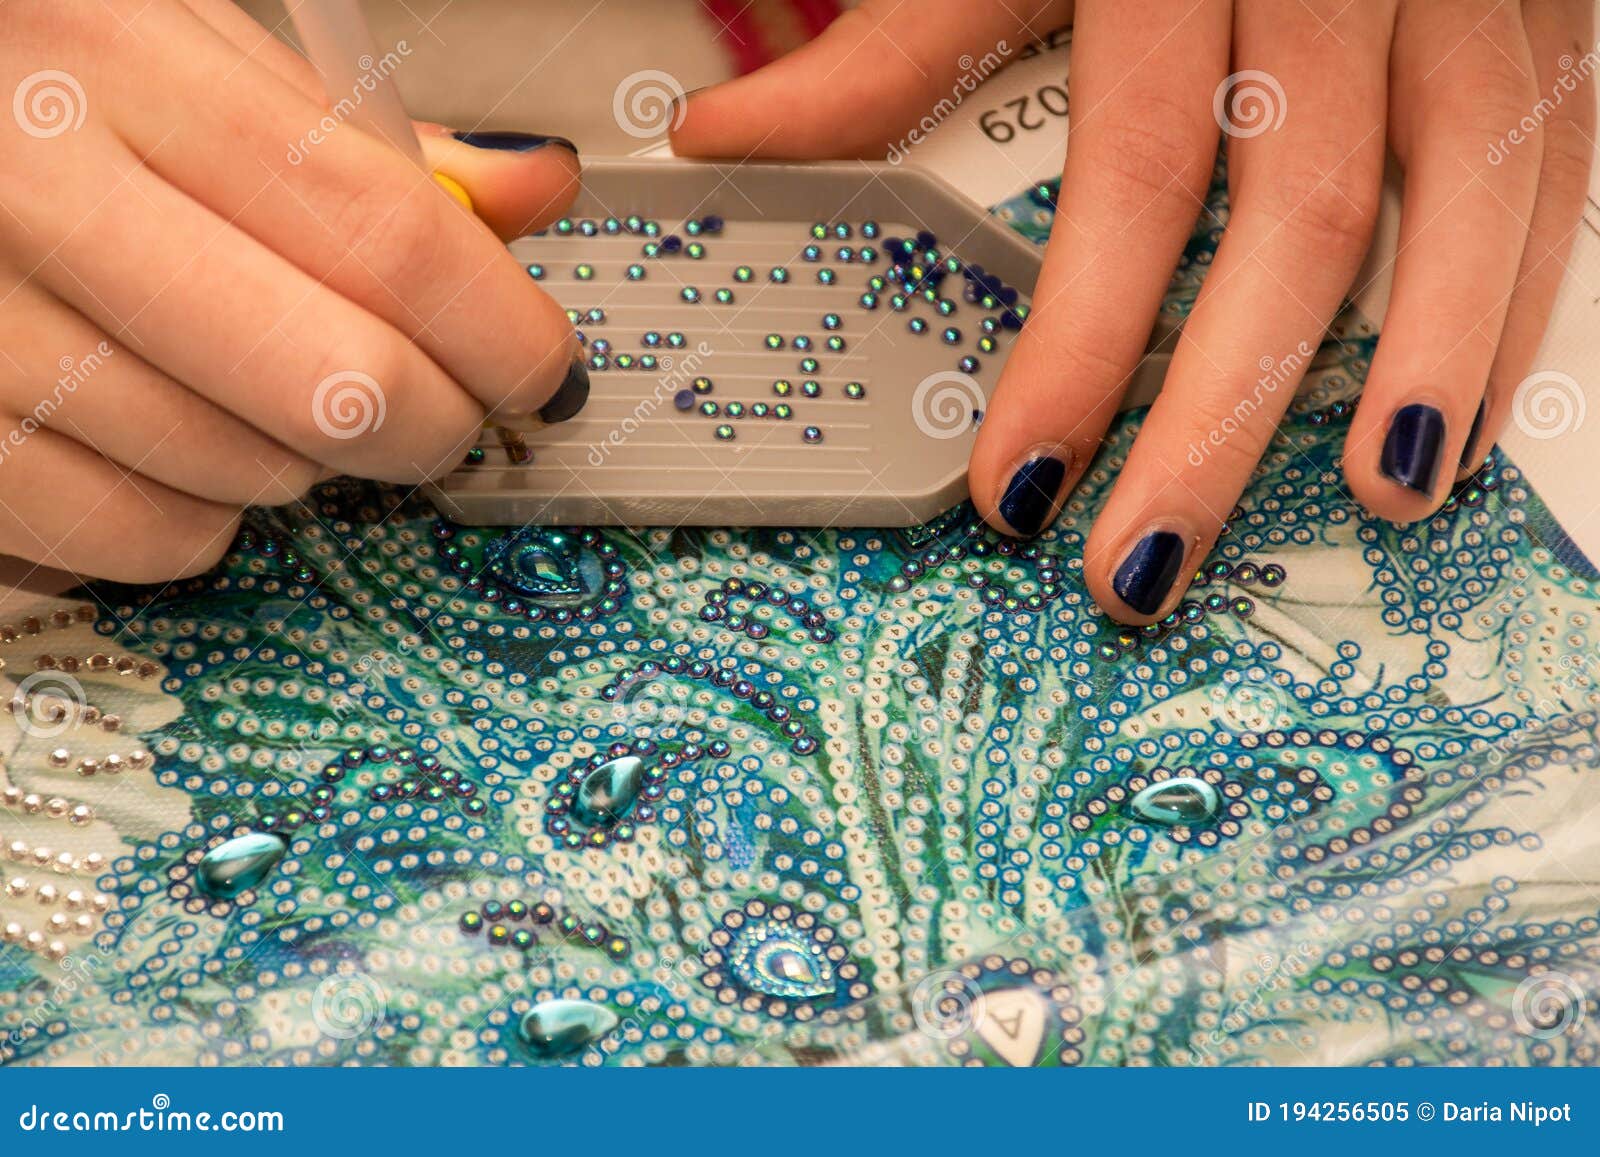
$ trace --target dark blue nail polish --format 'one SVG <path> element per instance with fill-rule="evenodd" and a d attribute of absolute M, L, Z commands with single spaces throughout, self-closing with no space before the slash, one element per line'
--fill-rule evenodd
<path fill-rule="evenodd" d="M 574 143 L 564 137 L 516 132 L 477 131 L 453 132 L 453 139 L 477 148 L 514 152 L 530 152 L 553 144 L 577 154 L 578 150 Z"/>
<path fill-rule="evenodd" d="M 1184 540 L 1178 534 L 1167 531 L 1157 531 L 1145 535 L 1136 545 L 1115 573 L 1112 583 L 1113 589 L 1126 605 L 1140 614 L 1153 614 L 1161 607 L 1178 575 L 1185 553 Z"/>
<path fill-rule="evenodd" d="M 1404 406 L 1393 416 L 1380 456 L 1380 469 L 1384 475 L 1403 486 L 1423 494 L 1431 493 L 1438 471 L 1445 434 L 1445 423 L 1442 413 L 1432 406 L 1417 403 Z"/>
<path fill-rule="evenodd" d="M 565 379 L 556 392 L 539 410 L 539 418 L 548 425 L 563 422 L 573 417 L 583 408 L 589 397 L 590 383 L 587 369 L 581 360 L 574 360 Z"/>
<path fill-rule="evenodd" d="M 1042 456 L 1030 460 L 1016 470 L 998 504 L 998 512 L 1015 533 L 1021 536 L 1034 536 L 1043 529 L 1054 510 L 1057 495 L 1066 474 L 1067 464 L 1059 458 Z"/>
<path fill-rule="evenodd" d="M 1480 453 L 1475 455 L 1474 450 L 1486 411 L 1486 400 L 1480 402 L 1470 427 L 1463 449 L 1460 464 L 1461 468 L 1473 467 L 1484 456 Z"/>

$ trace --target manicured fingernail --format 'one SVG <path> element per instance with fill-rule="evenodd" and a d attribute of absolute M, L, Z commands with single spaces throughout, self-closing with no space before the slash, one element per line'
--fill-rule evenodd
<path fill-rule="evenodd" d="M 1038 534 L 1046 525 L 1055 508 L 1056 499 L 1067 470 L 1067 463 L 1060 458 L 1051 456 L 1038 456 L 1024 463 L 1013 474 L 997 506 L 999 514 L 1018 536 L 1029 537 Z"/>
<path fill-rule="evenodd" d="M 539 410 L 539 418 L 548 425 L 563 422 L 573 417 L 582 409 L 589 397 L 590 385 L 587 369 L 581 360 L 574 360 L 565 379 L 557 391 Z"/>
<path fill-rule="evenodd" d="M 1470 427 L 1463 449 L 1460 464 L 1460 468 L 1467 468 L 1474 465 L 1482 455 L 1475 455 L 1474 450 L 1486 412 L 1486 400 L 1480 402 Z"/>
<path fill-rule="evenodd" d="M 1153 614 L 1161 607 L 1169 594 L 1182 566 L 1185 553 L 1184 538 L 1170 531 L 1153 531 L 1139 540 L 1116 571 L 1112 581 L 1113 590 L 1126 605 L 1140 614 Z"/>
<path fill-rule="evenodd" d="M 452 132 L 453 139 L 477 148 L 521 153 L 534 151 L 553 144 L 577 154 L 579 149 L 571 140 L 557 136 L 512 132 L 481 131 Z"/>
<path fill-rule="evenodd" d="M 1380 469 L 1384 475 L 1403 486 L 1423 494 L 1430 494 L 1437 476 L 1445 433 L 1445 422 L 1440 410 L 1425 404 L 1415 403 L 1402 407 L 1393 417 L 1380 455 Z"/>
<path fill-rule="evenodd" d="M 474 206 L 471 197 L 463 186 L 453 178 L 441 172 L 435 172 L 432 174 L 434 181 L 468 210 L 473 212 Z"/>

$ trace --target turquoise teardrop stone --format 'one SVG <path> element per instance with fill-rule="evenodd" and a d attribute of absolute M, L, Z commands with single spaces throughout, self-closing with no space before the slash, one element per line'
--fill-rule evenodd
<path fill-rule="evenodd" d="M 581 568 L 581 554 L 577 542 L 569 535 L 553 529 L 528 527 L 504 536 L 489 544 L 484 556 L 487 567 L 497 582 L 530 597 L 576 596 L 586 592 Z"/>
<path fill-rule="evenodd" d="M 571 808 L 573 818 L 590 827 L 611 827 L 622 819 L 634 803 L 643 785 L 644 765 L 638 757 L 625 756 L 610 761 L 593 770 L 582 780 Z"/>
<path fill-rule="evenodd" d="M 1167 825 L 1187 825 L 1205 822 L 1215 816 L 1220 806 L 1221 798 L 1214 786 L 1200 779 L 1192 777 L 1181 777 L 1152 784 L 1135 795 L 1130 806 L 1135 814 L 1146 821 Z"/>
<path fill-rule="evenodd" d="M 607 1034 L 619 1024 L 618 1016 L 608 1008 L 586 1001 L 556 999 L 534 1005 L 523 1018 L 519 1030 L 522 1039 L 534 1056 L 544 1060 L 563 1058 L 581 1050 Z"/>
<path fill-rule="evenodd" d="M 259 884 L 286 854 L 289 843 L 281 836 L 267 831 L 243 835 L 227 841 L 205 854 L 197 868 L 196 883 L 202 892 L 217 899 L 231 899 Z"/>

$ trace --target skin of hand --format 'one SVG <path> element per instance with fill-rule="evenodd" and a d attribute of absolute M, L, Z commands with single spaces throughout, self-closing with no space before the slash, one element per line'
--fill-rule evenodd
<path fill-rule="evenodd" d="M 442 182 L 342 119 L 309 64 L 225 0 L 12 0 L 0 7 L 0 88 L 15 95 L 12 117 L 0 117 L 0 511 L 0 551 L 81 575 L 141 583 L 202 572 L 228 549 L 243 505 L 296 502 L 318 479 L 340 471 L 408 484 L 452 468 L 492 415 L 549 409 L 586 386 L 567 315 L 532 282 L 501 242 L 559 217 L 577 191 L 577 152 L 557 138 L 453 133 L 437 125 L 417 125 L 427 162 Z"/>
<path fill-rule="evenodd" d="M 1058 214 L 1027 325 L 1013 348 L 975 443 L 968 476 L 975 507 L 997 530 L 1026 537 L 1047 527 L 1095 454 L 1148 342 L 1170 276 L 1198 217 L 1225 125 L 1232 214 L 1199 298 L 1177 341 L 1169 371 L 1084 550 L 1084 578 L 1099 604 L 1123 623 L 1148 624 L 1176 607 L 1269 444 L 1325 328 L 1352 291 L 1372 237 L 1387 151 L 1403 166 L 1406 189 L 1390 307 L 1342 458 L 1348 493 L 1374 514 L 1402 523 L 1427 517 L 1486 454 L 1508 417 L 1517 385 L 1530 372 L 1579 222 L 1595 146 L 1595 28 L 1591 0 L 1089 0 L 977 5 L 957 0 L 865 0 L 816 40 L 760 71 L 690 96 L 672 140 L 679 155 L 748 158 L 881 157 L 961 79 L 961 61 L 1071 24 L 1072 118 Z M 1272 78 L 1267 130 L 1230 125 L 1231 88 L 1248 69 Z M 1278 368 L 1273 388 L 1261 389 L 1266 365 Z"/>

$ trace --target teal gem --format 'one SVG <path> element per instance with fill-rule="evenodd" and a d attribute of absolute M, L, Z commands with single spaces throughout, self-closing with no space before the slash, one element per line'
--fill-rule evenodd
<path fill-rule="evenodd" d="M 577 1052 L 603 1037 L 617 1026 L 619 1019 L 609 1008 L 586 1001 L 557 999 L 542 1002 L 532 1007 L 521 1021 L 519 1032 L 523 1041 L 537 1058 L 544 1060 L 560 1059 Z"/>
<path fill-rule="evenodd" d="M 531 597 L 584 595 L 586 589 L 581 570 L 581 559 L 578 545 L 572 536 L 557 530 L 528 527 L 497 539 L 486 548 L 484 558 L 489 570 L 499 584 Z"/>
<path fill-rule="evenodd" d="M 837 982 L 833 968 L 823 955 L 821 946 L 810 937 L 783 923 L 756 921 L 741 928 L 728 954 L 731 969 L 747 989 L 789 1000 L 800 1000 L 828 996 L 835 992 Z"/>
<path fill-rule="evenodd" d="M 1181 777 L 1152 784 L 1135 795 L 1130 806 L 1138 817 L 1147 821 L 1167 825 L 1188 825 L 1208 821 L 1216 815 L 1221 803 L 1220 796 L 1214 786 L 1200 779 L 1192 777 Z"/>
<path fill-rule="evenodd" d="M 611 827 L 623 818 L 636 800 L 644 781 L 644 764 L 637 757 L 625 756 L 610 761 L 588 773 L 582 781 L 571 806 L 571 816 L 589 827 Z"/>
<path fill-rule="evenodd" d="M 271 832 L 249 833 L 229 840 L 206 853 L 198 865 L 195 883 L 203 893 L 218 899 L 233 899 L 243 892 L 257 886 L 287 853 L 288 843 L 283 837 Z"/>

